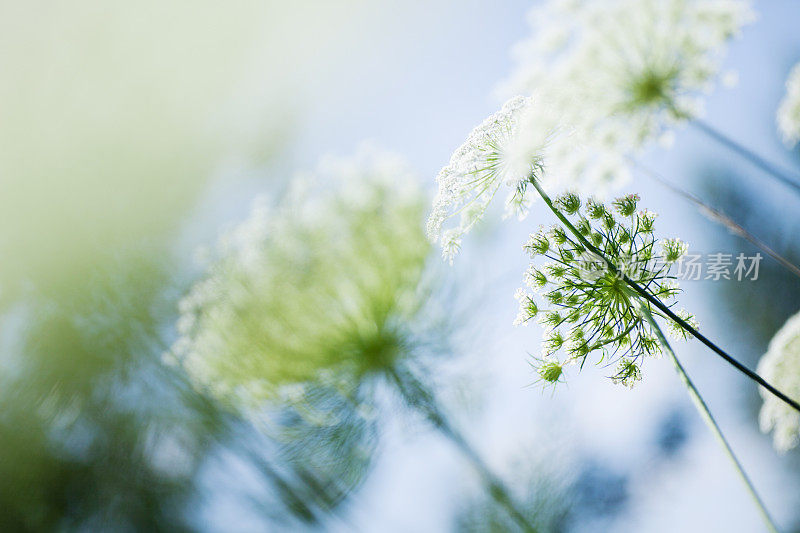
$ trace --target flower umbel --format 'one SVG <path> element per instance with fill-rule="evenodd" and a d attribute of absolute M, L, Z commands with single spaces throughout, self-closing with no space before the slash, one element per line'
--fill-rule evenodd
<path fill-rule="evenodd" d="M 758 373 L 795 399 L 800 400 L 800 312 L 791 317 L 770 341 L 767 352 L 761 359 L 758 365 Z M 800 442 L 800 413 L 765 390 L 760 388 L 763 403 L 760 413 L 760 423 L 762 431 L 767 432 L 772 431 L 775 449 L 786 451 L 797 446 Z"/>
<path fill-rule="evenodd" d="M 560 124 L 573 128 L 571 139 L 579 148 L 559 151 L 565 160 L 549 159 L 547 164 L 563 171 L 562 179 L 571 179 L 572 185 L 597 194 L 626 180 L 629 173 L 626 157 L 653 140 L 661 138 L 674 126 L 697 116 L 701 110 L 704 95 L 713 87 L 726 45 L 753 16 L 748 2 L 737 0 L 581 0 L 575 1 L 547 0 L 529 11 L 531 36 L 514 48 L 518 66 L 501 91 L 506 94 L 530 94 L 558 111 L 555 115 Z M 527 125 L 533 128 L 551 128 L 549 124 L 539 121 Z"/>
<path fill-rule="evenodd" d="M 433 241 L 441 240 L 444 258 L 451 260 L 459 250 L 462 236 L 483 216 L 491 201 L 503 186 L 508 187 L 510 194 L 506 204 L 510 210 L 522 216 L 527 211 L 526 184 L 529 175 L 540 173 L 542 162 L 536 155 L 519 152 L 516 147 L 518 126 L 523 113 L 531 107 L 531 98 L 515 97 L 508 101 L 500 111 L 488 118 L 471 132 L 465 143 L 454 152 L 448 165 L 443 168 L 437 177 L 438 190 L 427 226 L 428 237 Z M 456 227 L 443 230 L 445 220 L 458 215 L 461 219 Z"/>
<path fill-rule="evenodd" d="M 406 355 L 413 344 L 409 328 L 424 301 L 419 285 L 430 247 L 419 222 L 424 215 L 425 200 L 408 171 L 393 156 L 361 153 L 356 163 L 329 164 L 318 172 L 312 186 L 291 192 L 277 207 L 269 208 L 263 202 L 255 206 L 251 216 L 221 240 L 217 259 L 181 303 L 180 337 L 171 351 L 195 381 L 223 399 L 256 406 L 275 398 L 283 387 L 324 380 L 357 388 L 362 376 L 387 368 Z"/>
<path fill-rule="evenodd" d="M 637 210 L 638 196 L 630 195 L 616 200 L 609 206 L 594 199 L 584 202 L 574 193 L 567 193 L 555 199 L 554 208 L 573 219 L 573 226 L 595 249 L 591 251 L 575 236 L 560 226 L 542 229 L 531 237 L 524 247 L 533 259 L 546 258 L 545 264 L 531 264 L 524 278 L 527 288 L 517 291 L 520 309 L 516 324 L 525 324 L 536 316 L 546 329 L 542 344 L 542 354 L 537 372 L 542 380 L 554 382 L 561 378 L 561 372 L 555 377 L 554 368 L 572 364 L 583 366 L 590 354 L 600 353 L 599 361 L 617 362 L 617 372 L 611 377 L 614 382 L 630 387 L 641 380 L 641 365 L 646 356 L 660 356 L 662 348 L 657 335 L 638 307 L 642 297 L 631 289 L 625 277 L 642 287 L 652 296 L 673 305 L 678 291 L 669 267 L 686 252 L 686 244 L 674 238 L 662 242 L 663 256 L 655 253 L 657 242 L 653 230 L 654 214 Z M 644 302 L 652 315 L 669 319 L 659 310 Z M 543 304 L 536 303 L 534 293 L 538 293 Z"/>
<path fill-rule="evenodd" d="M 786 93 L 779 106 L 776 118 L 778 129 L 782 137 L 785 144 L 790 147 L 795 146 L 800 140 L 800 63 L 793 67 L 786 82 Z"/>

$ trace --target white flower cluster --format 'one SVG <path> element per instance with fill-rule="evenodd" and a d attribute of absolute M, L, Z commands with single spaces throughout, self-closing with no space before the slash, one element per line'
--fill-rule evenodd
<path fill-rule="evenodd" d="M 657 308 L 652 308 L 632 290 L 621 275 L 634 282 L 654 300 L 659 300 L 671 307 L 680 290 L 669 270 L 688 250 L 688 245 L 679 239 L 660 240 L 662 255 L 655 254 L 659 241 L 654 234 L 654 213 L 637 209 L 639 195 L 628 195 L 617 199 L 608 206 L 592 198 L 584 201 L 575 193 L 565 193 L 550 202 L 563 217 L 562 224 L 534 232 L 523 247 L 533 261 L 523 275 L 524 286 L 515 294 L 520 309 L 514 325 L 522 325 L 536 321 L 545 328 L 542 343 L 542 353 L 534 365 L 541 381 L 547 385 L 563 381 L 565 365 L 579 365 L 581 369 L 592 354 L 597 354 L 598 362 L 618 364 L 611 381 L 630 387 L 642 379 L 641 367 L 647 357 L 660 357 L 663 348 L 656 332 L 641 309 L 644 304 L 651 314 L 673 322 Z M 695 325 L 694 318 L 683 310 L 681 317 Z"/>
<path fill-rule="evenodd" d="M 453 154 L 449 162 L 437 176 L 438 191 L 427 226 L 428 237 L 432 242 L 440 241 L 444 258 L 451 262 L 460 249 L 462 237 L 483 217 L 491 202 L 505 186 L 506 191 L 505 216 L 515 216 L 521 220 L 527 215 L 532 199 L 526 192 L 531 179 L 535 179 L 548 189 L 551 184 L 545 177 L 545 163 L 550 167 L 549 161 L 559 161 L 568 159 L 560 151 L 575 147 L 562 141 L 569 138 L 569 131 L 559 127 L 552 107 L 538 104 L 530 97 L 516 96 L 507 101 L 499 111 L 486 119 L 470 133 L 467 139 Z M 460 222 L 454 227 L 443 229 L 445 221 L 452 217 L 458 217 Z M 551 126 L 545 127 L 531 127 L 539 124 Z"/>
<path fill-rule="evenodd" d="M 703 95 L 709 92 L 718 73 L 725 45 L 754 16 L 744 0 L 548 0 L 530 11 L 531 36 L 516 46 L 517 69 L 501 88 L 502 94 L 529 94 L 554 108 L 560 125 L 571 127 L 570 142 L 578 148 L 560 150 L 567 161 L 547 160 L 547 165 L 562 172 L 558 180 L 572 179 L 571 185 L 591 194 L 600 194 L 626 180 L 630 171 L 625 158 L 655 139 L 669 140 L 672 126 L 695 117 L 700 113 Z M 552 130 L 553 124 L 537 121 L 529 127 Z"/>
<path fill-rule="evenodd" d="M 437 175 L 438 192 L 434 200 L 433 210 L 429 218 L 427 228 L 428 237 L 434 242 L 440 240 L 444 257 L 451 260 L 460 248 L 461 238 L 483 215 L 492 199 L 505 184 L 510 190 L 508 205 L 522 217 L 527 209 L 524 191 L 519 189 L 521 183 L 534 172 L 539 162 L 534 153 L 520 153 L 517 149 L 517 133 L 521 118 L 531 106 L 531 98 L 515 97 L 506 102 L 502 109 L 485 120 L 471 132 L 467 139 L 454 153 L 449 162 Z M 457 227 L 443 230 L 445 219 L 460 214 L 460 221 Z"/>
<path fill-rule="evenodd" d="M 306 176 L 277 206 L 269 207 L 265 199 L 257 202 L 249 218 L 222 238 L 209 271 L 180 303 L 179 338 L 167 356 L 181 364 L 194 381 L 217 396 L 243 405 L 256 405 L 310 382 L 336 383 L 341 377 L 357 387 L 357 376 L 381 368 L 402 354 L 398 323 L 412 316 L 419 307 L 419 281 L 430 249 L 420 223 L 426 202 L 414 178 L 396 157 L 368 150 L 349 161 L 328 159 L 313 176 Z"/>
<path fill-rule="evenodd" d="M 451 262 L 461 245 L 462 237 L 483 215 L 502 187 L 508 187 L 507 214 L 526 215 L 531 199 L 525 194 L 529 179 L 599 197 L 629 180 L 628 158 L 651 140 L 668 137 L 670 127 L 698 116 L 704 93 L 711 91 L 725 45 L 753 16 L 746 0 L 550 0 L 530 11 L 532 37 L 517 46 L 518 66 L 502 93 L 530 95 L 513 97 L 475 129 L 437 176 L 438 192 L 428 224 L 428 237 L 442 244 L 443 256 Z M 457 226 L 444 229 L 446 219 L 458 216 Z"/>
<path fill-rule="evenodd" d="M 791 317 L 770 341 L 767 352 L 761 359 L 758 365 L 758 372 L 763 378 L 794 399 L 800 401 L 800 312 Z M 760 413 L 760 424 L 763 432 L 772 431 L 775 448 L 781 451 L 786 451 L 797 446 L 800 442 L 800 413 L 769 392 L 760 389 L 764 401 Z"/>
<path fill-rule="evenodd" d="M 776 119 L 778 128 L 785 144 L 790 147 L 795 146 L 800 140 L 800 62 L 791 71 L 786 82 L 786 93 L 779 106 Z"/>

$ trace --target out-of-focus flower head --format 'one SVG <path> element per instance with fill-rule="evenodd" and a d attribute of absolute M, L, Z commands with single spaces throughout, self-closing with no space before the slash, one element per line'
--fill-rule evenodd
<path fill-rule="evenodd" d="M 427 226 L 428 237 L 433 241 L 441 241 L 443 256 L 451 261 L 460 248 L 462 238 L 483 216 L 492 200 L 503 187 L 508 187 L 507 210 L 523 218 L 528 211 L 529 199 L 525 196 L 527 180 L 540 177 L 543 163 L 542 152 L 550 133 L 539 138 L 537 143 L 528 142 L 522 145 L 518 134 L 520 126 L 534 110 L 531 98 L 518 96 L 507 101 L 499 111 L 486 119 L 470 133 L 466 141 L 455 150 L 449 162 L 437 176 L 438 190 Z M 457 216 L 460 222 L 455 227 L 443 229 L 446 219 Z"/>
<path fill-rule="evenodd" d="M 759 362 L 757 370 L 762 377 L 793 398 L 800 399 L 800 312 L 790 317 L 778 331 L 769 343 L 768 349 Z M 786 451 L 797 446 L 800 441 L 800 415 L 788 405 L 765 390 L 760 388 L 763 403 L 760 413 L 760 423 L 762 431 L 767 432 L 772 431 L 774 446 L 780 451 Z"/>
<path fill-rule="evenodd" d="M 786 93 L 779 106 L 776 118 L 778 129 L 785 144 L 790 147 L 795 146 L 800 140 L 800 63 L 793 67 L 786 82 Z"/>
<path fill-rule="evenodd" d="M 354 160 L 328 159 L 316 173 L 295 181 L 295 186 L 276 207 L 268 207 L 263 199 L 256 203 L 250 216 L 221 240 L 217 258 L 202 281 L 198 282 L 181 303 L 180 336 L 169 355 L 178 359 L 196 382 L 220 398 L 232 400 L 240 405 L 256 407 L 288 393 L 302 391 L 305 383 L 322 383 L 346 393 L 356 389 L 364 376 L 386 369 L 412 349 L 409 328 L 424 302 L 419 287 L 429 249 L 422 226 L 425 200 L 413 177 L 398 158 L 364 149 Z"/>
<path fill-rule="evenodd" d="M 554 384 L 564 380 L 564 365 L 577 364 L 582 368 L 591 353 L 601 353 L 600 362 L 618 362 L 612 381 L 631 387 L 641 379 L 641 365 L 646 356 L 660 356 L 661 346 L 656 333 L 638 307 L 645 304 L 652 315 L 665 316 L 630 288 L 622 275 L 634 281 L 651 295 L 671 306 L 680 291 L 669 268 L 687 252 L 687 245 L 676 238 L 662 241 L 659 255 L 653 226 L 655 215 L 647 211 L 637 211 L 638 196 L 630 195 L 617 199 L 610 207 L 593 199 L 583 202 L 577 194 L 567 193 L 555 199 L 554 206 L 571 219 L 576 230 L 594 249 L 560 225 L 534 233 L 523 247 L 533 260 L 539 257 L 549 260 L 544 264 L 531 264 L 524 276 L 525 287 L 518 290 L 519 314 L 514 324 L 521 325 L 537 319 L 546 329 L 542 344 L 542 354 L 535 364 L 540 383 Z M 682 319 L 695 323 L 690 315 L 680 312 Z M 606 260 L 611 262 L 616 270 L 609 268 Z"/>
<path fill-rule="evenodd" d="M 562 127 L 568 126 L 574 130 L 569 139 L 574 149 L 562 148 L 563 162 L 552 158 L 548 163 L 562 172 L 558 179 L 573 179 L 573 185 L 597 195 L 624 182 L 629 174 L 625 158 L 654 139 L 665 138 L 671 127 L 696 117 L 701 111 L 702 98 L 713 86 L 726 44 L 753 16 L 747 1 L 735 0 L 550 0 L 530 10 L 531 36 L 515 47 L 517 68 L 501 89 L 502 94 L 532 94 L 558 111 L 556 115 Z M 551 129 L 553 125 L 537 120 L 526 127 Z"/>

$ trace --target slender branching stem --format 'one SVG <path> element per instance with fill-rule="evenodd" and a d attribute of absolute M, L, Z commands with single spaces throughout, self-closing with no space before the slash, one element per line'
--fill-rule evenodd
<path fill-rule="evenodd" d="M 745 146 L 732 139 L 712 126 L 700 120 L 694 120 L 690 124 L 708 137 L 728 148 L 741 156 L 776 180 L 800 193 L 800 178 L 792 173 L 779 168 Z"/>
<path fill-rule="evenodd" d="M 670 357 L 678 374 L 684 383 L 693 402 L 698 411 L 721 445 L 741 478 L 758 509 L 769 531 L 774 533 L 778 531 L 763 502 L 723 433 L 702 397 L 677 357 L 649 309 L 639 299 L 634 297 L 638 304 L 639 310 L 654 330 L 663 348 Z"/>
<path fill-rule="evenodd" d="M 666 316 L 738 370 L 799 412 L 800 412 L 800 404 L 773 386 L 756 373 L 745 366 L 703 335 L 687 322 L 676 314 L 658 298 L 652 295 L 618 268 L 604 253 L 586 239 L 560 210 L 553 205 L 552 201 L 535 178 L 531 178 L 530 182 L 536 189 L 546 204 L 557 217 L 585 248 L 603 259 L 610 271 L 615 274 L 643 298 L 648 301 Z"/>
<path fill-rule="evenodd" d="M 475 469 L 486 486 L 492 498 L 503 508 L 522 530 L 528 533 L 535 533 L 537 530 L 520 510 L 503 482 L 489 467 L 480 455 L 461 433 L 452 425 L 439 406 L 432 392 L 410 373 L 391 366 L 387 371 L 388 376 L 404 400 L 412 407 L 424 415 L 430 423 L 460 451 Z"/>
<path fill-rule="evenodd" d="M 696 206 L 701 213 L 711 220 L 722 225 L 735 234 L 743 238 L 764 252 L 794 275 L 800 278 L 800 268 L 780 254 L 760 239 L 749 232 L 729 216 L 677 185 L 633 158 L 629 158 L 633 165 L 646 175 L 672 192 Z"/>

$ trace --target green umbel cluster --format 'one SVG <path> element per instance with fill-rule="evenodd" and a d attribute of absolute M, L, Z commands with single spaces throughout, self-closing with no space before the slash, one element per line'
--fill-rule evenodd
<path fill-rule="evenodd" d="M 687 251 L 687 245 L 678 239 L 658 240 L 654 234 L 655 213 L 637 209 L 638 195 L 629 195 L 613 201 L 610 206 L 593 199 L 583 202 L 577 194 L 567 193 L 557 198 L 552 204 L 564 217 L 564 224 L 541 229 L 530 237 L 524 248 L 534 261 L 524 275 L 525 286 L 516 293 L 521 307 L 516 322 L 521 325 L 536 318 L 546 329 L 542 343 L 542 355 L 536 359 L 537 374 L 544 383 L 556 383 L 563 379 L 564 365 L 577 364 L 582 368 L 591 354 L 597 354 L 600 363 L 617 363 L 612 381 L 631 387 L 641 379 L 641 365 L 646 356 L 660 356 L 662 349 L 657 336 L 639 310 L 641 296 L 632 289 L 631 281 L 670 307 L 680 290 L 670 269 Z M 645 300 L 645 305 L 654 316 L 665 316 Z M 682 317 L 694 320 L 683 312 Z"/>

